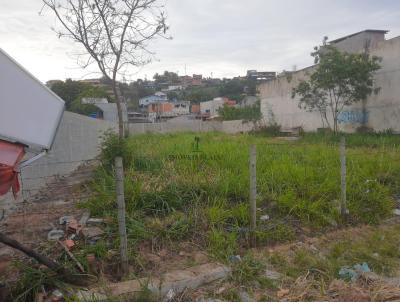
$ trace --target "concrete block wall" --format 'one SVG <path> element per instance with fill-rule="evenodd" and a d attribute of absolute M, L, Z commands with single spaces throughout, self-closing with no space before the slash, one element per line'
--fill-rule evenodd
<path fill-rule="evenodd" d="M 28 166 L 21 169 L 20 177 L 22 189 L 16 201 L 10 192 L 4 196 L 0 197 L 0 221 L 2 216 L 6 212 L 12 211 L 16 204 L 24 200 L 28 200 L 40 189 L 57 176 L 67 175 L 73 171 L 80 165 L 88 160 L 94 159 L 99 153 L 99 149 L 103 133 L 108 130 L 117 131 L 117 126 L 113 123 L 95 119 L 69 112 L 65 112 L 60 125 L 51 151 L 46 155 Z M 27 154 L 28 158 L 33 154 Z"/>
<path fill-rule="evenodd" d="M 390 129 L 400 133 L 400 36 L 392 39 L 379 42 L 370 49 L 370 55 L 382 57 L 381 69 L 377 71 L 374 78 L 375 82 L 375 87 L 379 87 L 380 91 L 376 94 L 370 95 L 364 105 L 361 101 L 351 106 L 345 107 L 339 118 L 339 129 L 346 132 L 354 132 L 358 127 L 362 125 L 362 121 L 366 119 L 366 126 L 378 131 Z M 261 84 L 258 88 L 260 92 L 261 106 L 261 110 L 264 118 L 267 122 L 272 120 L 272 116 L 283 128 L 302 127 L 307 131 L 314 131 L 318 128 L 325 127 L 318 112 L 308 112 L 298 107 L 298 98 L 292 99 L 292 89 L 297 86 L 300 81 L 308 79 L 315 67 L 315 65 L 293 73 L 288 77 L 283 76 L 271 81 Z"/>
<path fill-rule="evenodd" d="M 103 135 L 105 131 L 114 131 L 116 134 L 118 129 L 117 124 L 101 120 L 95 119 L 69 112 L 65 112 L 63 117 L 51 151 L 46 155 L 28 166 L 23 168 L 20 175 L 22 186 L 22 191 L 16 200 L 10 192 L 4 196 L 0 197 L 0 219 L 15 208 L 16 205 L 24 200 L 30 200 L 32 196 L 58 176 L 68 175 L 81 165 L 88 161 L 95 159 L 99 154 Z M 182 121 L 158 123 L 129 124 L 129 131 L 131 135 L 150 133 L 200 132 L 220 131 L 233 134 L 251 131 L 253 123 L 244 123 L 241 121 L 210 121 L 204 122 L 200 120 L 191 120 L 189 121 Z"/>
<path fill-rule="evenodd" d="M 134 135 L 148 133 L 164 133 L 187 132 L 206 132 L 217 131 L 234 134 L 237 133 L 248 132 L 253 129 L 253 123 L 244 123 L 240 120 L 234 121 L 211 121 L 191 120 L 188 121 L 183 121 L 155 123 L 153 124 L 149 123 L 145 123 L 129 124 L 129 134 Z"/>
<path fill-rule="evenodd" d="M 68 174 L 74 170 L 80 165 L 86 161 L 94 159 L 100 152 L 100 146 L 104 132 L 108 130 L 117 131 L 117 126 L 113 123 L 88 117 L 65 111 L 52 148 L 48 154 L 21 170 L 21 180 L 23 184 L 24 194 L 24 198 L 29 198 L 39 188 L 46 184 L 51 176 Z"/>

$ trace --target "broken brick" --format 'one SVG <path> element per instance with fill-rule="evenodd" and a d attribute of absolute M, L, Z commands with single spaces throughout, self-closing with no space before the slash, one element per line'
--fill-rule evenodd
<path fill-rule="evenodd" d="M 69 250 L 70 250 L 75 246 L 75 242 L 74 241 L 70 239 L 67 239 L 63 241 L 64 246 Z"/>

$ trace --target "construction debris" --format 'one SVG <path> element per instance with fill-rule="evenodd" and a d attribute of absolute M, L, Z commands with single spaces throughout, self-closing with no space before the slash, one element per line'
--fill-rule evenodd
<path fill-rule="evenodd" d="M 104 219 L 100 218 L 92 218 L 88 219 L 86 224 L 89 225 L 100 225 L 104 223 Z"/>
<path fill-rule="evenodd" d="M 59 218 L 59 224 L 61 225 L 65 225 L 71 221 L 71 220 L 75 218 L 72 216 L 63 216 Z"/>
<path fill-rule="evenodd" d="M 160 279 L 149 280 L 148 278 L 133 280 L 107 285 L 107 293 L 111 293 L 111 296 L 116 296 L 143 291 L 143 285 L 147 283 L 147 288 L 156 296 L 164 299 L 172 289 L 177 296 L 186 288 L 191 289 L 195 289 L 201 286 L 218 280 L 227 278 L 231 271 L 230 268 L 217 263 L 209 263 L 197 266 L 183 270 L 172 271 L 166 274 Z M 91 297 L 95 296 L 100 301 L 102 301 L 98 298 L 105 296 L 104 287 L 94 289 L 89 292 L 85 292 L 82 296 L 87 297 Z"/>
<path fill-rule="evenodd" d="M 63 230 L 54 229 L 50 231 L 49 230 L 47 237 L 49 241 L 55 241 L 59 240 L 63 238 L 65 234 Z"/>
<path fill-rule="evenodd" d="M 362 263 L 364 264 L 357 264 L 350 268 L 351 267 L 342 267 L 339 272 L 339 277 L 344 280 L 349 280 L 353 281 L 353 282 L 357 280 L 362 273 L 371 272 L 371 271 L 367 263 Z"/>
<path fill-rule="evenodd" d="M 82 234 L 86 239 L 91 240 L 97 240 L 101 238 L 101 237 L 104 233 L 104 231 L 98 227 L 86 227 L 82 229 Z"/>
<path fill-rule="evenodd" d="M 82 265 L 76 258 L 69 250 L 68 247 L 63 244 L 63 242 L 59 241 L 57 242 L 62 246 L 69 257 L 74 261 L 81 272 L 84 272 L 84 269 Z"/>

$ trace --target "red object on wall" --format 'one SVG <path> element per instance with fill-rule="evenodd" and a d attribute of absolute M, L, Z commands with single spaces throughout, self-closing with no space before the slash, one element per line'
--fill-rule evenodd
<path fill-rule="evenodd" d="M 5 194 L 12 188 L 13 193 L 15 198 L 20 189 L 20 186 L 18 178 L 18 172 L 15 170 L 19 163 L 25 155 L 24 146 L 19 144 L 13 143 L 8 142 L 0 140 L 0 196 Z"/>

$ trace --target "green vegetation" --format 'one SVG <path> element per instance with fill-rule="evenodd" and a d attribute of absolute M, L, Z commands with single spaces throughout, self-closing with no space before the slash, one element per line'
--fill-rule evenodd
<path fill-rule="evenodd" d="M 132 248 L 131 255 L 135 255 L 134 247 L 141 241 L 151 240 L 160 246 L 183 240 L 193 241 L 201 245 L 219 259 L 226 260 L 248 244 L 248 193 L 249 189 L 248 148 L 250 144 L 257 144 L 258 216 L 269 214 L 270 220 L 260 222 L 256 236 L 260 245 L 293 240 L 303 227 L 319 230 L 330 228 L 342 223 L 338 210 L 340 197 L 340 169 L 339 154 L 336 137 L 308 134 L 295 143 L 260 136 L 244 135 L 235 136 L 218 133 L 196 134 L 187 133 L 162 135 L 147 134 L 130 138 L 120 144 L 115 136 L 109 135 L 104 145 L 101 159 L 102 165 L 98 170 L 92 185 L 95 197 L 81 205 L 89 208 L 93 216 L 110 217 L 114 222 L 109 230 L 109 236 L 116 237 L 117 230 L 113 165 L 114 158 L 118 153 L 124 157 L 128 239 Z M 350 212 L 349 224 L 365 223 L 374 225 L 390 215 L 394 204 L 393 195 L 399 193 L 400 171 L 399 150 L 400 137 L 387 134 L 382 136 L 362 134 L 348 135 L 348 205 Z M 195 149 L 195 135 L 200 137 L 199 150 Z"/>
<path fill-rule="evenodd" d="M 87 114 L 94 111 L 97 111 L 97 107 L 93 105 L 89 105 L 81 104 L 81 99 L 84 97 L 95 97 L 106 98 L 110 101 L 112 100 L 106 91 L 101 87 L 96 87 L 89 84 L 78 81 L 74 81 L 68 78 L 65 82 L 61 81 L 56 82 L 52 85 L 51 90 L 64 100 L 66 105 L 66 109 L 70 111 L 83 114 Z"/>
<path fill-rule="evenodd" d="M 277 253 L 271 254 L 268 259 L 264 259 L 273 265 L 280 272 L 294 279 L 309 272 L 315 274 L 328 281 L 338 277 L 338 273 L 340 268 L 366 262 L 372 271 L 387 276 L 392 276 L 398 269 L 400 264 L 399 261 L 400 252 L 397 243 L 400 238 L 400 228 L 398 225 L 373 230 L 366 228 L 362 229 L 362 233 L 352 236 L 352 230 L 343 238 L 337 238 L 329 240 L 322 246 L 317 246 L 312 249 L 306 246 L 300 247 L 294 250 L 291 254 Z"/>
<path fill-rule="evenodd" d="M 327 45 L 325 38 L 323 46 L 315 48 L 312 54 L 317 65 L 309 80 L 301 81 L 297 87 L 293 89 L 293 93 L 292 97 L 300 96 L 299 107 L 308 111 L 312 111 L 319 112 L 326 126 L 331 129 L 336 133 L 338 132 L 338 119 L 345 106 L 348 106 L 365 99 L 374 92 L 378 92 L 379 88 L 374 87 L 374 73 L 380 69 L 379 58 L 375 56 L 370 56 L 367 50 L 363 53 L 349 53 L 340 51 L 332 45 Z"/>
<path fill-rule="evenodd" d="M 223 108 L 219 109 L 219 113 L 222 119 L 225 120 L 236 120 L 253 121 L 257 121 L 261 119 L 262 115 L 260 109 L 260 104 L 258 101 L 257 104 L 253 106 L 250 106 L 242 108 L 231 107 L 226 105 L 225 104 Z"/>

